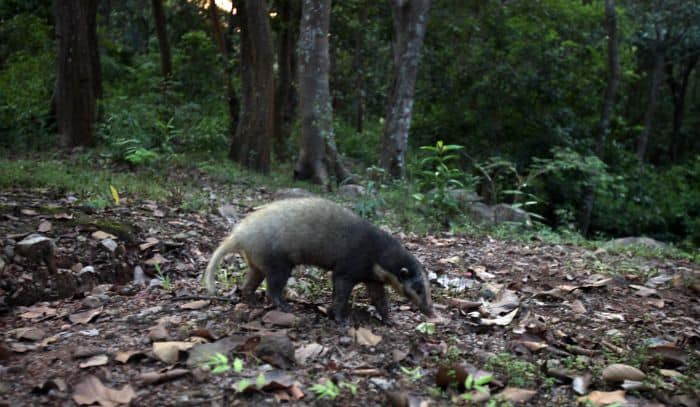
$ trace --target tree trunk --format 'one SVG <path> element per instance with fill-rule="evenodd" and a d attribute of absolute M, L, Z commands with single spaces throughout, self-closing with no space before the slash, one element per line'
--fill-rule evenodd
<path fill-rule="evenodd" d="M 681 130 L 684 118 L 685 102 L 685 98 L 690 76 L 698 61 L 699 56 L 697 54 L 689 57 L 684 61 L 680 61 L 681 67 L 680 80 L 677 80 L 674 74 L 673 63 L 667 61 L 666 68 L 666 78 L 671 91 L 673 106 L 673 126 L 670 149 L 671 159 L 673 163 L 677 163 L 679 156 L 679 151 L 681 150 L 683 142 L 681 134 Z"/>
<path fill-rule="evenodd" d="M 209 5 L 207 10 L 209 19 L 212 26 L 212 35 L 219 51 L 225 58 L 228 53 L 223 31 L 220 23 L 218 15 L 217 6 L 215 0 L 210 0 Z"/>
<path fill-rule="evenodd" d="M 238 18 L 234 11 L 237 10 L 237 1 L 232 1 L 231 11 L 228 15 L 228 27 L 225 35 L 226 51 L 225 60 L 226 86 L 226 94 L 228 107 L 229 123 L 229 130 L 230 139 L 234 141 L 237 126 L 239 121 L 240 107 L 240 103 L 236 89 L 233 83 L 234 67 L 230 60 L 233 56 L 233 39 L 237 28 L 240 28 L 240 23 Z"/>
<path fill-rule="evenodd" d="M 98 0 L 86 0 L 87 14 L 87 27 L 88 29 L 87 34 L 90 56 L 93 78 L 93 88 L 96 99 L 100 99 L 103 93 L 100 56 L 98 44 L 97 31 L 97 12 Z"/>
<path fill-rule="evenodd" d="M 636 154 L 641 164 L 644 161 L 647 150 L 648 141 L 650 132 L 653 125 L 653 118 L 657 102 L 659 86 L 661 82 L 663 74 L 664 56 L 664 48 L 661 44 L 661 40 L 657 40 L 653 53 L 653 64 L 649 87 L 647 107 L 643 120 L 643 129 L 637 139 Z"/>
<path fill-rule="evenodd" d="M 391 0 L 394 25 L 395 38 L 394 45 L 394 61 L 393 75 L 386 112 L 386 117 L 380 164 L 392 177 L 404 177 L 406 169 L 405 160 L 414 99 L 415 85 L 420 55 L 427 23 L 430 0 Z"/>
<path fill-rule="evenodd" d="M 294 84 L 296 73 L 295 47 L 298 35 L 300 12 L 299 2 L 295 0 L 281 0 L 280 5 L 279 16 L 281 23 L 277 46 L 278 79 L 275 98 L 274 129 L 275 152 L 279 160 L 284 160 L 288 158 L 287 142 L 290 136 L 293 121 L 296 111 L 298 98 Z"/>
<path fill-rule="evenodd" d="M 167 35 L 166 20 L 163 5 L 163 0 L 152 0 L 152 7 L 154 19 L 159 45 L 161 61 L 161 73 L 165 79 L 170 79 L 172 72 L 172 61 L 169 41 Z"/>
<path fill-rule="evenodd" d="M 95 17 L 88 14 L 97 10 L 93 5 L 94 0 L 54 0 L 53 5 L 56 35 L 58 40 L 58 71 L 53 100 L 56 111 L 57 128 L 61 138 L 61 144 L 68 147 L 77 146 L 95 146 L 94 130 L 96 118 L 96 105 L 94 61 L 92 57 L 91 45 L 97 45 L 91 43 L 89 32 L 90 21 L 94 21 Z"/>
<path fill-rule="evenodd" d="M 273 70 L 274 54 L 267 5 L 264 0 L 242 0 L 237 3 L 240 23 L 241 45 L 241 88 L 242 100 L 240 114 L 236 132 L 232 141 L 229 157 L 246 167 L 266 174 L 270 167 L 270 157 L 273 133 L 274 93 L 274 81 Z"/>
<path fill-rule="evenodd" d="M 329 182 L 325 144 L 328 139 L 332 144 L 332 110 L 330 102 L 329 85 L 329 48 L 328 33 L 329 29 L 331 0 L 303 0 L 300 27 L 300 36 L 298 49 L 301 126 L 300 154 L 295 169 L 295 179 L 310 180 L 314 183 L 328 186 Z"/>
<path fill-rule="evenodd" d="M 355 122 L 355 129 L 357 133 L 362 133 L 363 129 L 365 108 L 366 90 L 366 85 L 363 53 L 364 47 L 364 33 L 367 20 L 367 7 L 360 7 L 358 18 L 358 26 L 354 31 L 354 51 L 352 64 L 354 72 L 356 76 L 355 81 L 355 98 L 354 102 Z"/>
<path fill-rule="evenodd" d="M 607 58 L 608 66 L 608 79 L 603 101 L 601 116 L 597 131 L 595 143 L 593 151 L 602 161 L 605 143 L 610 132 L 610 123 L 615 103 L 616 96 L 620 81 L 620 68 L 617 35 L 617 18 L 614 0 L 605 0 L 605 26 L 607 35 L 608 47 L 608 54 Z M 584 192 L 584 206 L 582 219 L 580 223 L 581 233 L 583 236 L 587 236 L 590 227 L 592 212 L 595 196 L 596 185 L 594 181 Z"/>

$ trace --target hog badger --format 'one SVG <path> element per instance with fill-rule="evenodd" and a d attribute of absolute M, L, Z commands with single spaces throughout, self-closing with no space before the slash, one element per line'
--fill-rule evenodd
<path fill-rule="evenodd" d="M 361 282 L 365 284 L 371 301 L 384 320 L 388 322 L 388 301 L 384 286 L 388 284 L 409 299 L 426 315 L 433 315 L 429 286 L 421 264 L 393 237 L 352 212 L 333 202 L 319 198 L 297 198 L 273 202 L 247 216 L 234 229 L 232 233 L 215 251 L 204 274 L 204 284 L 210 292 L 214 292 L 214 280 L 219 264 L 227 253 L 235 252 L 243 254 L 249 269 L 242 291 L 243 301 L 253 301 L 255 289 L 267 278 L 267 292 L 271 302 L 281 310 L 290 310 L 289 306 L 282 297 L 283 290 L 294 266 L 303 264 L 316 266 L 332 271 L 333 289 L 332 313 L 336 321 L 345 321 L 349 311 L 348 299 L 354 286 Z"/>

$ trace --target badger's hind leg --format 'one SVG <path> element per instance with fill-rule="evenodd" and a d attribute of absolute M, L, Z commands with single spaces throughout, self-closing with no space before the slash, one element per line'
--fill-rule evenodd
<path fill-rule="evenodd" d="M 293 308 L 283 299 L 283 292 L 287 282 L 292 273 L 293 264 L 285 260 L 280 256 L 272 256 L 261 266 L 264 270 L 267 277 L 267 295 L 271 302 L 280 310 L 286 312 L 290 312 Z"/>
<path fill-rule="evenodd" d="M 250 261 L 250 259 L 244 254 L 245 259 L 248 266 L 248 270 L 245 282 L 241 290 L 242 294 L 242 300 L 247 303 L 253 305 L 256 301 L 255 292 L 266 277 L 264 271 Z"/>

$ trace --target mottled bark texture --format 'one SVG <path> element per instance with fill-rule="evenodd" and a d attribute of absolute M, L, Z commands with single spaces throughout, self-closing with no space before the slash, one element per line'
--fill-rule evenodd
<path fill-rule="evenodd" d="M 101 88 L 95 81 L 99 76 L 99 59 L 95 62 L 97 51 L 90 47 L 97 47 L 96 35 L 90 36 L 91 23 L 94 27 L 96 8 L 97 0 L 54 0 L 53 5 L 56 35 L 58 42 L 58 66 L 57 79 L 52 102 L 55 106 L 57 127 L 62 145 L 69 147 L 76 146 L 95 146 L 96 97 Z"/>
<path fill-rule="evenodd" d="M 152 10 L 159 44 L 159 48 L 161 60 L 161 72 L 164 78 L 166 79 L 170 78 L 172 71 L 172 60 L 169 41 L 167 34 L 166 21 L 163 4 L 163 0 L 152 0 Z"/>
<path fill-rule="evenodd" d="M 273 68 L 274 56 L 272 38 L 266 0 L 242 0 L 237 2 L 241 39 L 241 108 L 235 135 L 232 141 L 229 157 L 246 167 L 264 173 L 269 172 L 272 140 L 274 103 L 274 83 Z"/>
<path fill-rule="evenodd" d="M 329 89 L 329 45 L 328 36 L 331 0 L 303 0 L 298 51 L 301 127 L 300 151 L 294 174 L 295 179 L 308 180 L 314 183 L 329 186 L 329 178 L 332 173 L 338 182 L 344 182 L 350 175 L 340 162 L 334 144 L 332 124 L 332 112 Z"/>
<path fill-rule="evenodd" d="M 610 131 L 610 124 L 620 81 L 620 69 L 617 33 L 617 17 L 614 0 L 605 0 L 605 21 L 604 25 L 606 30 L 608 50 L 607 60 L 608 66 L 608 74 L 607 83 L 604 95 L 600 120 L 598 125 L 595 143 L 593 150 L 594 154 L 602 160 L 603 158 L 604 147 Z M 587 236 L 590 226 L 592 213 L 595 197 L 596 184 L 593 183 L 584 190 L 584 204 L 580 227 L 582 235 Z"/>
<path fill-rule="evenodd" d="M 297 107 L 298 99 L 297 91 L 294 80 L 297 74 L 295 49 L 298 38 L 300 15 L 301 9 L 299 0 L 280 0 L 279 5 L 279 12 L 280 26 L 278 34 L 277 48 L 278 79 L 276 88 L 274 122 L 274 140 L 276 157 L 281 160 L 285 160 L 289 158 L 288 143 Z"/>
<path fill-rule="evenodd" d="M 225 40 L 224 33 L 219 20 L 218 9 L 215 0 L 210 0 L 207 10 L 207 14 L 210 22 L 212 31 L 212 35 L 219 51 L 222 55 L 226 56 L 228 52 Z"/>
<path fill-rule="evenodd" d="M 404 177 L 406 169 L 405 161 L 414 100 L 415 85 L 420 55 L 427 24 L 430 0 L 391 0 L 394 26 L 394 64 L 392 81 L 387 106 L 380 165 L 393 177 Z"/>

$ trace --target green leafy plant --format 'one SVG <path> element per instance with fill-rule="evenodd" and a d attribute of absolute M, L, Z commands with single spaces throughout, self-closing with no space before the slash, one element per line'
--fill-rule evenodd
<path fill-rule="evenodd" d="M 218 352 L 210 356 L 212 357 L 204 364 L 210 367 L 213 374 L 220 374 L 228 372 L 231 368 L 227 356 L 222 353 Z"/>
<path fill-rule="evenodd" d="M 415 329 L 419 332 L 429 335 L 434 335 L 436 332 L 436 327 L 434 323 L 424 322 L 423 322 L 418 325 L 417 325 Z"/>
<path fill-rule="evenodd" d="M 340 393 L 341 389 L 331 380 L 327 380 L 322 383 L 316 383 L 311 387 L 311 391 L 316 394 L 317 398 L 324 399 L 329 399 L 334 400 Z"/>
<path fill-rule="evenodd" d="M 514 355 L 507 353 L 501 353 L 490 358 L 489 358 L 486 364 L 486 369 L 491 370 L 498 370 L 503 372 L 508 379 L 508 385 L 516 387 L 527 387 L 534 384 L 535 381 L 538 377 L 538 370 L 536 366 L 529 362 L 520 360 Z"/>
<path fill-rule="evenodd" d="M 165 274 L 161 269 L 159 263 L 155 263 L 156 274 L 157 278 L 161 280 L 163 288 L 166 291 L 171 291 L 173 288 L 173 284 L 170 276 Z"/>
<path fill-rule="evenodd" d="M 416 367 L 412 369 L 402 366 L 401 367 L 402 372 L 406 374 L 412 381 L 417 381 L 421 379 L 423 375 L 423 373 L 420 367 L 421 366 L 416 366 Z"/>
<path fill-rule="evenodd" d="M 472 374 L 468 374 L 464 381 L 464 387 L 466 392 L 470 392 L 475 391 L 482 393 L 488 393 L 488 388 L 487 384 L 493 380 L 493 375 L 486 375 L 476 378 Z M 467 393 L 462 395 L 462 398 L 469 400 L 473 400 L 473 394 Z"/>

